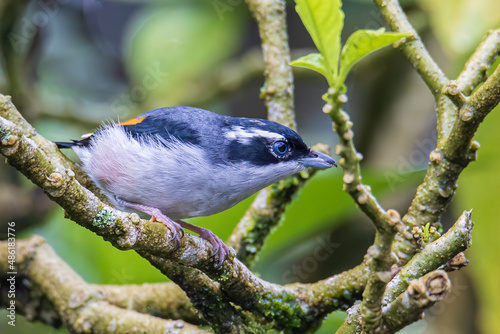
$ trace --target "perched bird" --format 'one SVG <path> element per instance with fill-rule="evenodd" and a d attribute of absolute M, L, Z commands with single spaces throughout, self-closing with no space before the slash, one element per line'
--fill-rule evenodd
<path fill-rule="evenodd" d="M 174 240 L 179 244 L 179 234 L 183 235 L 183 227 L 194 232 L 211 243 L 219 257 L 218 267 L 223 263 L 229 249 L 212 231 L 185 222 L 180 219 L 216 214 L 229 208 L 263 188 L 284 178 L 307 168 L 324 169 L 337 165 L 330 156 L 310 149 L 297 133 L 287 127 L 268 120 L 224 116 L 206 110 L 190 107 L 168 107 L 149 111 L 127 121 L 106 126 L 80 140 L 56 143 L 59 148 L 72 148 L 81 160 L 81 166 L 91 179 L 109 198 L 116 207 L 122 210 L 143 212 L 151 216 L 151 220 L 163 223 L 172 231 Z"/>

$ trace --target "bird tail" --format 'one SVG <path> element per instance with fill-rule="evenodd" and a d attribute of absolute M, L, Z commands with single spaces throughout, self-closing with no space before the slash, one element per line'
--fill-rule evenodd
<path fill-rule="evenodd" d="M 83 138 L 85 139 L 77 140 L 71 140 L 71 142 L 55 142 L 58 148 L 62 149 L 67 148 L 72 148 L 76 146 L 85 147 L 90 145 L 90 143 L 92 135 L 88 135 L 90 136 Z"/>
<path fill-rule="evenodd" d="M 57 142 L 55 143 L 59 149 L 68 148 L 73 148 L 71 147 L 78 145 L 74 143 L 76 142 Z"/>

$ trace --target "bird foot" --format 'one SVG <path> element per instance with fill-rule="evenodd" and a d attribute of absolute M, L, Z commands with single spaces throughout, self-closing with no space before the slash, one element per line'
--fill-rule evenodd
<path fill-rule="evenodd" d="M 172 237 L 176 244 L 176 251 L 180 246 L 180 238 L 184 237 L 185 233 L 180 224 L 174 221 L 165 215 L 160 210 L 156 208 L 150 207 L 140 204 L 126 201 L 117 197 L 115 198 L 119 205 L 124 207 L 143 212 L 151 216 L 151 221 L 153 222 L 157 221 L 167 226 L 172 233 Z"/>
<path fill-rule="evenodd" d="M 219 269 L 222 265 L 229 253 L 229 247 L 216 235 L 211 231 L 207 229 L 185 222 L 181 220 L 176 221 L 183 227 L 198 234 L 201 238 L 207 240 L 212 244 L 213 248 L 213 252 L 212 257 L 217 255 L 218 259 L 216 264 L 215 269 Z"/>
<path fill-rule="evenodd" d="M 210 242 L 213 247 L 213 252 L 212 257 L 217 255 L 218 259 L 215 268 L 217 269 L 221 267 L 229 253 L 229 248 L 219 237 L 209 230 L 180 220 L 176 222 L 165 215 L 159 209 L 136 203 L 126 201 L 117 197 L 115 198 L 119 205 L 125 207 L 139 211 L 151 215 L 151 221 L 153 222 L 157 221 L 162 223 L 168 227 L 172 233 L 172 236 L 177 245 L 176 250 L 180 247 L 180 238 L 184 237 L 185 232 L 184 232 L 183 227 L 197 233 L 202 238 Z"/>
<path fill-rule="evenodd" d="M 151 221 L 154 222 L 156 221 L 161 223 L 168 227 L 167 228 L 172 232 L 172 237 L 175 242 L 176 242 L 176 246 L 175 250 L 179 249 L 180 245 L 180 238 L 184 237 L 185 233 L 182 227 L 176 222 L 172 220 L 161 212 L 160 210 L 156 209 L 153 210 L 159 210 L 153 214 L 151 214 Z"/>

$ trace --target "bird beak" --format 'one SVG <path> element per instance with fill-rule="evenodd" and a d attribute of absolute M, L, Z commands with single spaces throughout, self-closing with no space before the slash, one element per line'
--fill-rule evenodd
<path fill-rule="evenodd" d="M 330 168 L 333 166 L 337 167 L 337 165 L 335 161 L 329 156 L 323 153 L 317 151 L 311 150 L 309 154 L 304 158 L 302 160 L 304 166 L 309 168 L 320 169 L 325 169 Z"/>

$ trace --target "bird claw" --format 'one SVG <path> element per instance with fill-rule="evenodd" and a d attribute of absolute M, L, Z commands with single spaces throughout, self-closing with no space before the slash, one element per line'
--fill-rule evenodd
<path fill-rule="evenodd" d="M 174 251 L 178 250 L 180 247 L 180 238 L 184 237 L 185 233 L 182 227 L 177 223 L 165 216 L 159 218 L 156 216 L 152 216 L 151 221 L 156 221 L 161 223 L 165 225 L 171 231 L 173 240 L 176 242 L 176 246 L 174 250 Z"/>
<path fill-rule="evenodd" d="M 117 196 L 113 196 L 119 205 L 128 208 L 132 209 L 149 214 L 151 217 L 150 222 L 159 222 L 167 226 L 172 233 L 172 237 L 176 243 L 175 251 L 180 248 L 180 238 L 184 237 L 184 231 L 181 225 L 168 217 L 164 214 L 157 208 L 147 206 L 142 204 L 130 202 L 124 200 Z"/>
<path fill-rule="evenodd" d="M 200 237 L 208 241 L 212 244 L 213 248 L 213 253 L 210 257 L 214 257 L 217 255 L 219 260 L 216 264 L 215 269 L 219 269 L 222 265 L 229 253 L 229 247 L 216 235 L 208 229 L 204 229 L 199 232 Z"/>

